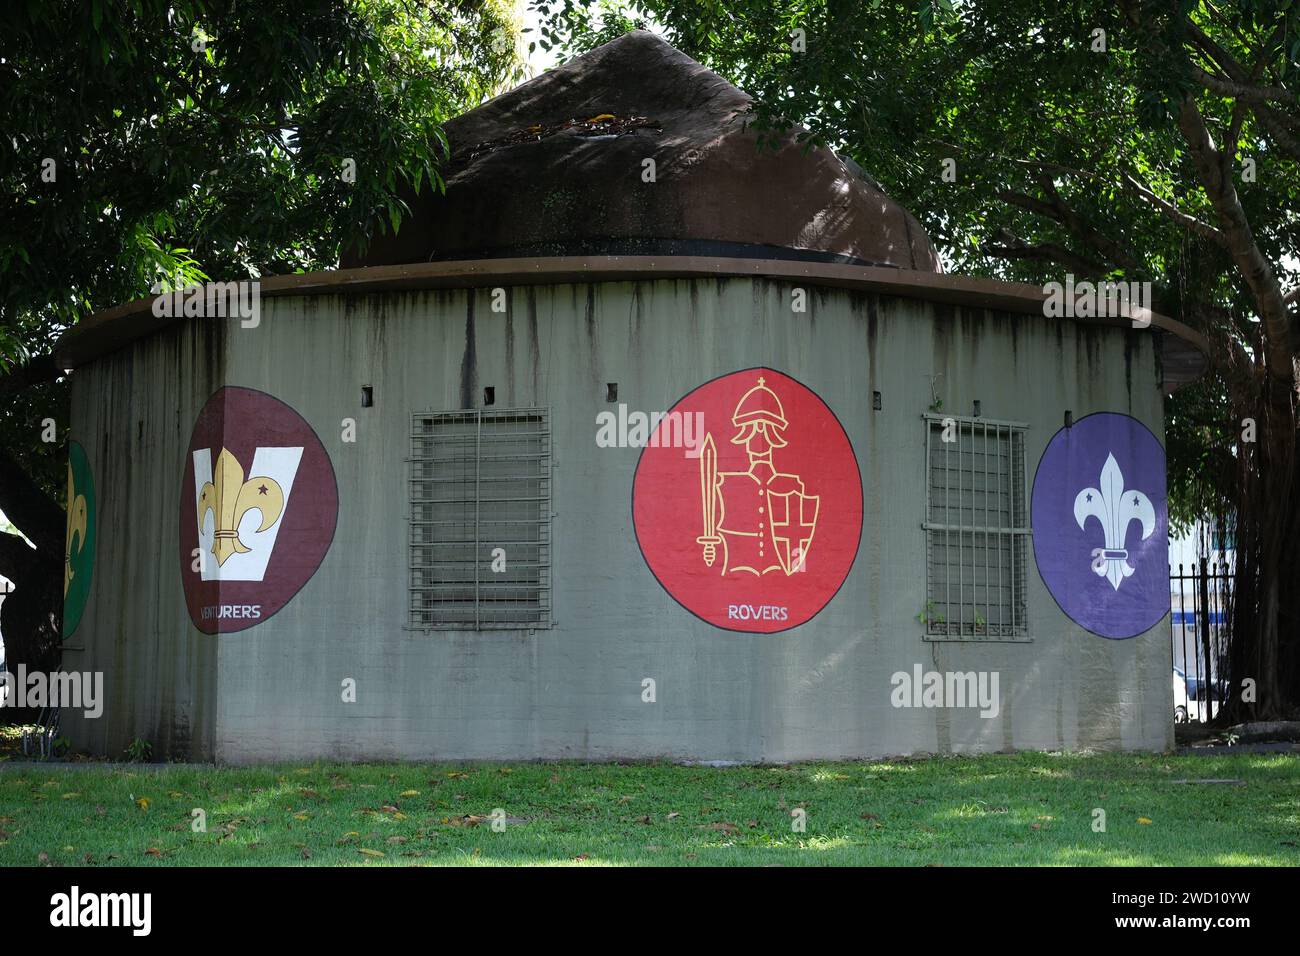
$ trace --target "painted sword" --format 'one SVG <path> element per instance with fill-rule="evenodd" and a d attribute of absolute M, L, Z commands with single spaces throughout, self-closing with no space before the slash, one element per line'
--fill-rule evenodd
<path fill-rule="evenodd" d="M 716 557 L 716 547 L 722 540 L 717 534 L 716 495 L 717 469 L 717 451 L 710 433 L 704 441 L 700 457 L 700 474 L 703 520 L 703 534 L 695 540 L 703 546 L 703 557 L 707 567 L 712 567 Z"/>

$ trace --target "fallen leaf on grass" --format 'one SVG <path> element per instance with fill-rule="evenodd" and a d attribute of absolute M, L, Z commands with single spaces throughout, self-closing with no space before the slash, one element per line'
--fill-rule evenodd
<path fill-rule="evenodd" d="M 1143 825 L 1148 825 L 1153 822 L 1151 819 L 1144 817 L 1137 818 L 1137 823 Z"/>
<path fill-rule="evenodd" d="M 588 859 L 589 855 L 584 853 L 574 857 L 573 859 L 576 861 L 584 861 Z"/>
<path fill-rule="evenodd" d="M 735 824 L 727 822 L 714 822 L 700 825 L 696 828 L 712 830 L 732 834 L 740 832 L 740 828 Z"/>
<path fill-rule="evenodd" d="M 81 796 L 81 794 L 77 792 L 70 792 L 62 794 L 62 799 L 67 800 L 76 798 Z"/>
<path fill-rule="evenodd" d="M 162 853 L 157 847 L 151 847 L 144 851 L 146 855 L 157 857 L 161 857 Z"/>
<path fill-rule="evenodd" d="M 408 798 L 415 797 L 420 795 L 419 791 L 413 789 L 409 789 L 400 793 L 399 796 L 401 798 Z"/>
<path fill-rule="evenodd" d="M 149 807 L 150 802 L 148 798 L 143 797 L 136 800 L 135 803 L 141 810 L 147 812 Z"/>
<path fill-rule="evenodd" d="M 448 818 L 444 818 L 443 822 L 456 827 L 476 827 L 483 823 L 490 821 L 491 817 L 484 815 L 479 815 L 469 814 L 463 816 Z"/>
<path fill-rule="evenodd" d="M 674 819 L 679 816 L 680 816 L 680 812 L 675 811 L 668 813 L 666 819 L 670 820 Z"/>
<path fill-rule="evenodd" d="M 358 852 L 363 855 L 372 858 L 382 858 L 386 855 L 383 852 L 367 848 L 359 848 Z"/>

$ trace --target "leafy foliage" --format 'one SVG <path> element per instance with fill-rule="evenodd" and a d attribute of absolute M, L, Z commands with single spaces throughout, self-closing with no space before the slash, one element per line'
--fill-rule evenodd
<path fill-rule="evenodd" d="M 256 4 L 122 0 L 57 0 L 6 6 L 0 16 L 0 113 L 6 117 L 6 135 L 0 145 L 0 182 L 7 208 L 0 220 L 0 273 L 4 278 L 0 316 L 9 362 L 47 343 L 50 328 L 144 293 L 160 278 L 172 286 L 207 275 L 227 278 L 332 266 L 345 239 L 365 239 L 374 221 L 395 223 L 404 210 L 396 196 L 398 184 L 439 187 L 438 165 L 445 148 L 438 124 L 492 92 L 513 74 L 514 53 L 503 5 L 360 0 L 279 0 Z M 342 177 L 346 160 L 355 162 L 355 183 Z"/>
<path fill-rule="evenodd" d="M 67 390 L 48 357 L 59 333 L 94 311 L 207 278 L 234 279 L 333 267 L 347 243 L 364 247 L 375 229 L 393 229 L 407 211 L 399 190 L 440 188 L 446 145 L 439 124 L 513 82 L 520 72 L 509 0 L 267 0 L 253 4 L 222 0 L 18 0 L 0 8 L 0 299 L 0 463 L 13 462 L 55 502 L 64 486 L 62 444 L 42 441 L 43 421 L 54 418 L 62 438 L 67 421 Z M 34 583 L 26 596 L 8 599 L 4 612 L 11 645 L 49 623 Z M 0 533 L 0 563 L 34 578 L 38 564 L 18 560 L 15 536 Z M 0 508 L 21 531 L 34 518 L 13 506 L 13 488 L 0 481 Z M 24 604 L 41 622 L 12 620 Z"/>

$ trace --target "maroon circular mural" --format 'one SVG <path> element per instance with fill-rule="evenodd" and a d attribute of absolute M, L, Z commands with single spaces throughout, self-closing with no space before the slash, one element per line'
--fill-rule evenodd
<path fill-rule="evenodd" d="M 756 368 L 726 375 L 700 386 L 679 401 L 653 431 L 639 461 L 633 488 L 633 519 L 638 542 L 651 571 L 668 593 L 688 610 L 709 623 L 728 630 L 765 633 L 783 631 L 809 621 L 831 600 L 846 579 L 858 551 L 863 510 L 860 474 L 852 446 L 838 419 L 818 396 L 798 381 L 772 369 Z"/>
<path fill-rule="evenodd" d="M 332 543 L 338 517 L 338 490 L 330 458 L 312 428 L 292 407 L 265 393 L 248 388 L 224 387 L 213 394 L 199 414 L 185 458 L 180 494 L 180 567 L 189 613 L 196 627 L 207 634 L 237 632 L 257 625 L 284 607 L 316 572 Z"/>

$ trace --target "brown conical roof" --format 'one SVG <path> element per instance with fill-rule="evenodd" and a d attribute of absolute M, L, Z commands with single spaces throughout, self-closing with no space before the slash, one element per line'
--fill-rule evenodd
<path fill-rule="evenodd" d="M 755 133 L 745 127 L 752 98 L 653 34 L 636 30 L 540 76 L 447 123 L 445 129 L 453 153 L 445 171 L 447 192 L 408 198 L 414 214 L 395 236 L 378 236 L 365 256 L 344 256 L 343 267 L 485 257 L 599 254 L 668 254 L 804 258 L 941 272 L 937 254 L 919 222 L 868 179 L 826 148 L 805 151 L 790 131 L 777 150 L 757 150 Z M 655 182 L 644 182 L 645 159 L 654 159 Z"/>

